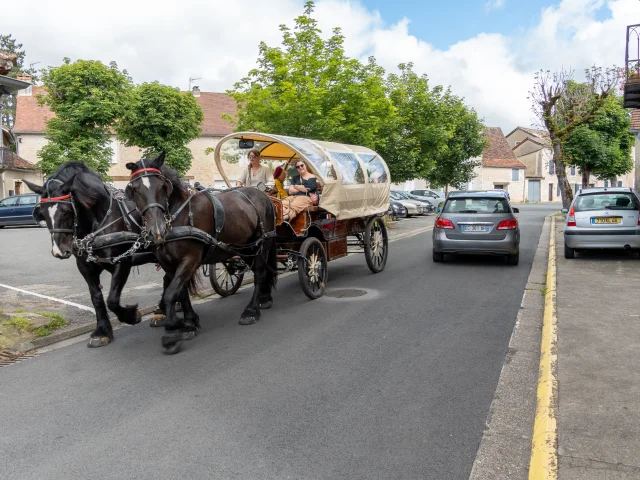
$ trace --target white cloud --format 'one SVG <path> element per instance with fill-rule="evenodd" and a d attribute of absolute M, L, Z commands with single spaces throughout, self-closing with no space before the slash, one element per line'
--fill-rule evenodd
<path fill-rule="evenodd" d="M 485 2 L 484 7 L 485 11 L 488 12 L 504 7 L 506 0 L 489 0 Z"/>
<path fill-rule="evenodd" d="M 41 61 L 43 65 L 58 65 L 63 57 L 97 59 L 107 62 L 114 60 L 131 74 L 136 82 L 157 80 L 186 90 L 190 76 L 202 78 L 197 82 L 203 91 L 224 91 L 254 67 L 261 39 L 271 46 L 280 45 L 279 24 L 293 25 L 293 17 L 302 13 L 304 0 L 237 0 L 233 2 L 192 0 L 163 4 L 149 0 L 113 0 L 99 12 L 89 9 L 85 0 L 57 0 L 54 10 L 49 0 L 26 0 L 17 8 L 3 11 L 3 25 L 11 25 L 10 33 L 26 46 L 29 62 Z M 340 26 L 345 34 L 347 54 L 363 58 L 373 54 L 388 71 L 394 71 L 398 63 L 413 61 L 417 72 L 428 74 L 432 84 L 451 85 L 455 93 L 463 96 L 491 126 L 501 126 L 506 132 L 518 124 L 530 124 L 531 117 L 526 97 L 533 84 L 535 70 L 571 67 L 579 71 L 594 64 L 605 66 L 622 63 L 624 58 L 624 32 L 627 24 L 640 17 L 640 7 L 637 0 L 611 0 L 605 5 L 603 0 L 563 0 L 543 9 L 533 28 L 521 30 L 517 36 L 511 37 L 489 32 L 465 39 L 443 50 L 409 33 L 410 18 L 406 18 L 394 24 L 387 24 L 378 12 L 370 11 L 356 0 L 318 0 L 315 14 L 325 35 L 330 35 L 332 27 Z M 597 21 L 596 12 L 604 8 L 606 19 Z M 488 3 L 498 4 L 504 0 L 494 0 Z"/>

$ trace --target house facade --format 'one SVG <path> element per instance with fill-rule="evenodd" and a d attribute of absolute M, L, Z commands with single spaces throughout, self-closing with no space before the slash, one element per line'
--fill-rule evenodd
<path fill-rule="evenodd" d="M 9 196 L 32 192 L 23 181 L 26 180 L 38 183 L 42 181 L 42 176 L 38 167 L 22 158 L 14 152 L 16 144 L 15 137 L 9 129 L 3 126 L 2 129 L 2 144 L 0 147 L 0 200 Z"/>
<path fill-rule="evenodd" d="M 232 128 L 228 121 L 222 119 L 223 114 L 236 114 L 235 100 L 223 93 L 200 92 L 196 87 L 192 93 L 202 108 L 204 116 L 201 135 L 187 145 L 193 154 L 192 165 L 184 177 L 193 183 L 197 181 L 204 186 L 221 186 L 225 185 L 221 175 L 217 171 L 212 154 L 206 155 L 205 150 L 210 147 L 215 147 L 220 139 L 226 135 L 232 133 Z M 44 133 L 47 121 L 55 115 L 45 106 L 38 106 L 37 95 L 47 94 L 43 87 L 33 86 L 18 93 L 14 131 L 20 156 L 30 162 L 35 163 L 39 161 L 37 153 L 47 142 Z M 111 146 L 113 153 L 108 173 L 117 188 L 124 188 L 128 182 L 130 173 L 125 167 L 126 163 L 139 161 L 142 149 L 135 147 L 126 147 L 113 135 L 111 139 Z M 230 164 L 223 162 L 225 172 L 231 180 L 235 181 L 245 167 L 245 164 Z"/>
<path fill-rule="evenodd" d="M 553 161 L 553 153 L 548 133 L 544 130 L 522 127 L 517 127 L 505 137 L 506 138 L 516 157 L 526 165 L 525 178 L 525 197 L 528 202 L 548 202 L 561 201 L 560 188 Z M 600 187 L 618 186 L 623 187 L 634 187 L 635 179 L 635 169 L 624 176 L 617 177 L 615 185 L 610 185 L 610 180 L 600 180 L 590 175 L 589 185 Z M 582 186 L 582 174 L 576 167 L 567 167 L 567 179 L 574 193 Z M 635 159 L 637 148 L 633 153 Z"/>

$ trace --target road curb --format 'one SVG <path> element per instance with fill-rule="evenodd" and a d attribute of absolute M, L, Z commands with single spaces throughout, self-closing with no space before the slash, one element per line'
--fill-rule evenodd
<path fill-rule="evenodd" d="M 549 245 L 549 253 L 542 336 L 540 351 L 540 362 L 537 395 L 537 405 L 531 449 L 531 454 L 528 480 L 552 480 L 557 479 L 558 468 L 557 453 L 557 410 L 556 406 L 557 398 L 557 332 L 556 297 L 556 247 L 555 243 L 556 227 L 555 217 L 552 217 Z"/>

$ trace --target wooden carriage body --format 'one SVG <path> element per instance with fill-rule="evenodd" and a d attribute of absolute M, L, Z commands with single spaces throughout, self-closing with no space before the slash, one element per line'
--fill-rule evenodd
<path fill-rule="evenodd" d="M 365 255 L 370 269 L 375 273 L 382 271 L 386 262 L 388 247 L 386 228 L 382 218 L 388 211 L 391 178 L 387 165 L 375 151 L 364 147 L 254 132 L 239 132 L 224 137 L 216 146 L 214 157 L 218 170 L 228 187 L 235 187 L 223 169 L 223 159 L 231 163 L 248 164 L 247 152 L 255 147 L 260 152 L 263 162 L 271 163 L 272 168 L 279 164 L 288 174 L 290 180 L 295 173 L 293 167 L 298 160 L 303 160 L 309 169 L 317 178 L 319 186 L 319 203 L 300 213 L 290 221 L 283 221 L 283 200 L 270 196 L 276 214 L 276 239 L 278 247 L 278 261 L 282 263 L 284 270 L 298 269 L 303 290 L 311 298 L 316 298 L 324 293 L 324 284 L 315 291 L 309 288 L 309 276 L 314 277 L 315 258 L 325 262 L 344 257 L 353 252 L 349 250 L 349 246 L 358 246 Z M 224 291 L 214 285 L 215 270 L 212 269 L 212 284 L 217 293 Z M 316 248 L 316 252 L 309 258 L 309 248 Z M 265 192 L 271 192 L 271 185 L 265 185 Z"/>

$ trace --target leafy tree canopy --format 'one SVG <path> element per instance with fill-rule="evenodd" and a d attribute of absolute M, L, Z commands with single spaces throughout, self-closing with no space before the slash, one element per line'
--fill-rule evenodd
<path fill-rule="evenodd" d="M 366 64 L 346 56 L 344 50 L 344 38 L 339 29 L 333 29 L 333 36 L 323 41 L 316 20 L 312 18 L 314 2 L 306 2 L 303 15 L 296 18 L 293 30 L 282 24 L 280 28 L 283 36 L 282 47 L 269 47 L 263 41 L 259 47 L 258 68 L 251 70 L 247 77 L 236 83 L 235 88 L 228 92 L 236 101 L 238 108 L 235 120 L 236 130 L 251 130 L 375 147 L 380 139 L 380 128 L 393 111 L 390 101 L 385 95 L 384 72 L 371 57 Z"/>
<path fill-rule="evenodd" d="M 166 163 L 177 170 L 182 175 L 186 173 L 191 166 L 192 156 L 191 152 L 186 145 L 192 140 L 198 137 L 202 131 L 200 127 L 204 118 L 201 107 L 191 93 L 183 93 L 173 88 L 155 82 L 143 84 L 134 88 L 130 95 L 123 115 L 116 125 L 116 130 L 119 138 L 128 146 L 137 146 L 144 149 L 143 155 L 148 158 L 154 157 L 162 151 L 166 151 Z"/>
<path fill-rule="evenodd" d="M 98 61 L 79 60 L 73 63 L 66 57 L 62 65 L 45 69 L 43 73 L 43 81 L 48 93 L 38 97 L 39 103 L 47 105 L 56 116 L 47 122 L 45 136 L 48 142 L 38 153 L 40 167 L 45 174 L 51 174 L 63 161 L 74 160 L 84 162 L 94 170 L 105 176 L 109 168 L 113 152 L 109 145 L 111 135 L 110 126 L 122 116 L 131 88 L 131 81 L 126 72 L 120 72 L 114 61 L 108 67 Z"/>
<path fill-rule="evenodd" d="M 622 106 L 622 98 L 612 95 L 598 108 L 588 122 L 577 127 L 563 142 L 563 152 L 567 164 L 577 166 L 585 174 L 583 180 L 588 179 L 588 173 L 592 174 L 601 179 L 608 179 L 625 174 L 633 168 L 633 162 L 631 154 L 633 143 L 633 136 L 630 132 L 630 115 Z M 575 88 L 584 88 L 584 86 L 576 85 Z"/>

